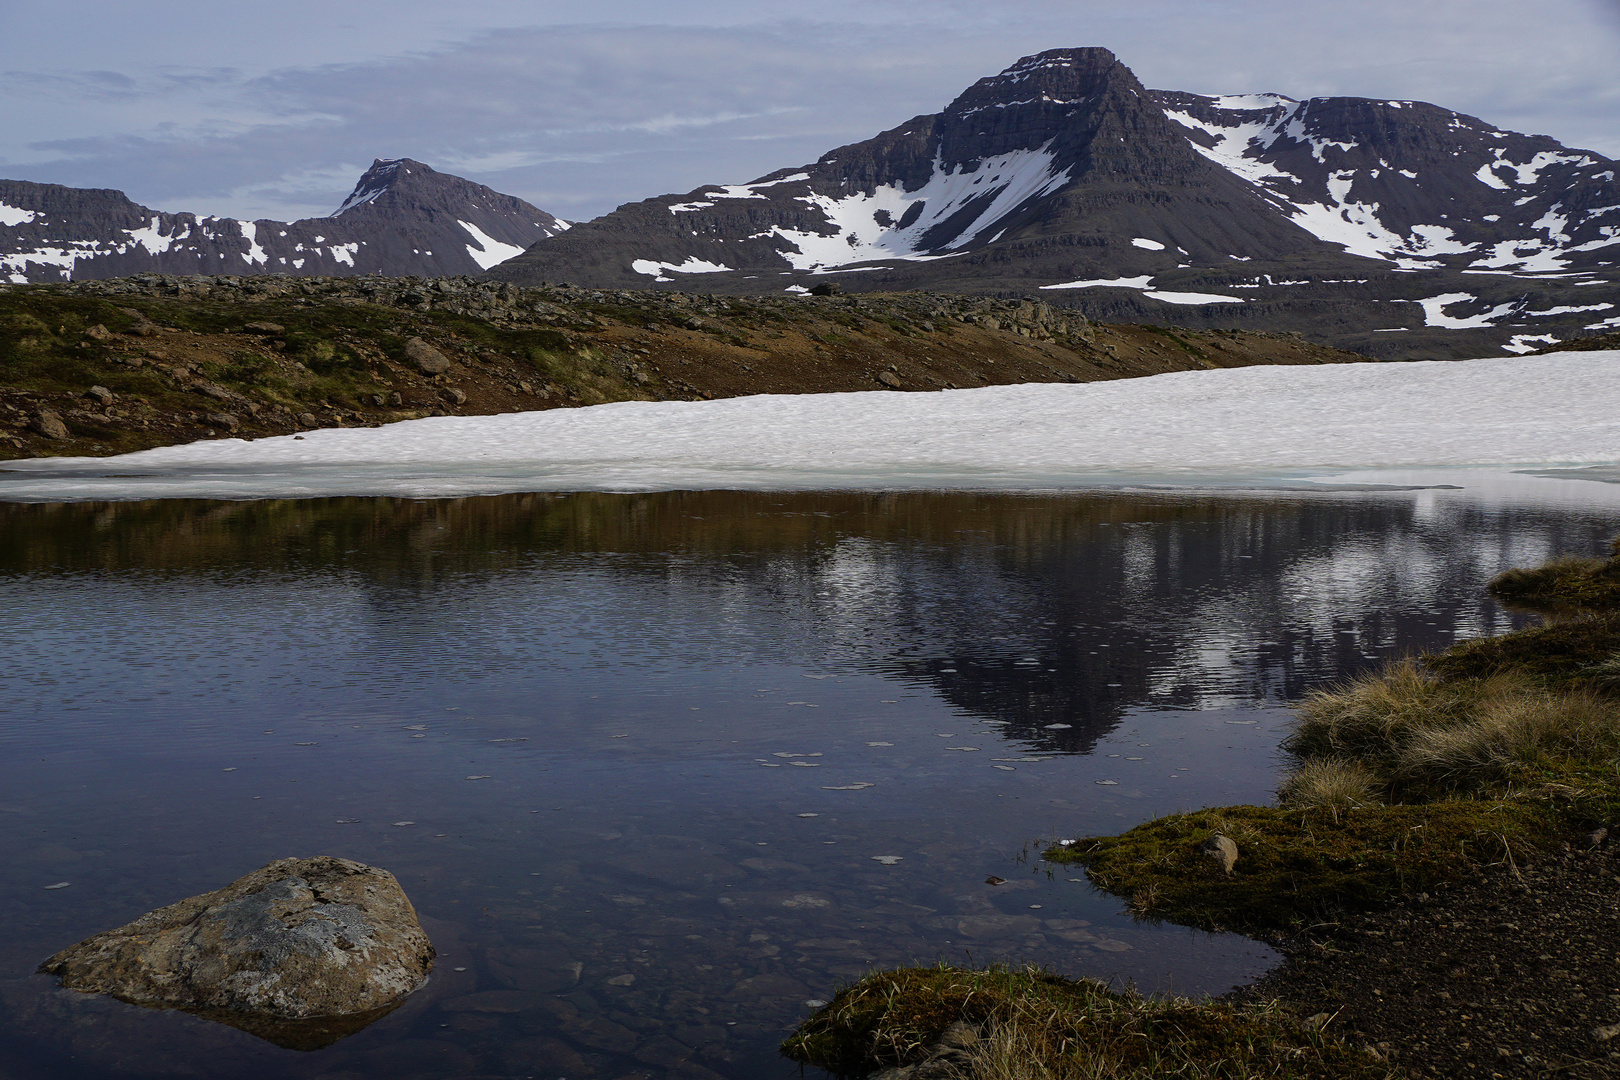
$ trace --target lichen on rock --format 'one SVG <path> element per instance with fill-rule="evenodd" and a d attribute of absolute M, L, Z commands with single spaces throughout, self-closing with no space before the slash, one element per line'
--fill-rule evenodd
<path fill-rule="evenodd" d="M 306 1048 L 328 1044 L 386 1013 L 426 981 L 435 953 L 398 881 L 387 871 L 339 857 L 278 860 L 219 889 L 157 909 L 122 927 L 100 933 L 46 959 L 39 970 L 60 976 L 64 987 L 85 992 L 104 993 L 134 1004 L 187 1010 L 237 1026 L 282 1045 Z"/>

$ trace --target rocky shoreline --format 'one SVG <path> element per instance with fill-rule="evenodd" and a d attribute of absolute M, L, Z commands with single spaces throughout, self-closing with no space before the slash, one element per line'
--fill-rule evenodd
<path fill-rule="evenodd" d="M 1620 906 L 1620 852 L 1607 843 L 1568 846 L 1531 862 L 1485 868 L 1464 881 L 1443 884 L 1382 911 L 1347 917 L 1303 935 L 1273 941 L 1288 957 L 1286 964 L 1257 984 L 1230 996 L 1243 1001 L 1273 1000 L 1413 1075 L 1484 1079 L 1555 1076 L 1589 1080 L 1620 1075 Z"/>

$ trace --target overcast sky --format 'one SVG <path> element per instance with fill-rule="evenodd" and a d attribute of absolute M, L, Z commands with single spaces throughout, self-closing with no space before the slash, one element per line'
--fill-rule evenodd
<path fill-rule="evenodd" d="M 373 158 L 409 156 L 526 199 L 562 217 L 583 221 L 623 202 L 712 183 L 745 181 L 940 108 L 975 80 L 1045 48 L 1100 45 L 1111 49 L 1150 87 L 1209 93 L 1279 92 L 1296 97 L 1333 94 L 1426 100 L 1515 129 L 1620 158 L 1620 0 L 1098 0 L 746 0 L 461 0 L 281 0 L 267 4 L 235 0 L 0 0 L 0 177 L 115 189 L 155 209 L 285 219 L 331 213 Z"/>

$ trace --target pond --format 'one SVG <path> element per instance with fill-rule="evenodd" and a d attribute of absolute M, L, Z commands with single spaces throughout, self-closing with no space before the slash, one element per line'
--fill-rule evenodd
<path fill-rule="evenodd" d="M 1039 861 L 1040 845 L 1202 805 L 1268 801 L 1283 766 L 1276 749 L 1291 699 L 1391 658 L 1520 625 L 1483 592 L 1491 574 L 1560 553 L 1604 551 L 1615 517 L 1600 501 L 1519 505 L 1435 492 L 788 493 L 528 494 L 446 500 L 163 501 L 0 506 L 0 619 L 9 661 L 0 677 L 0 858 L 0 1074 L 10 1077 L 495 1077 L 784 1079 L 799 1073 L 774 1047 L 814 1003 L 876 965 L 1010 961 L 1152 990 L 1215 994 L 1258 976 L 1277 958 L 1253 940 L 1133 923 L 1118 901 Z M 323 1051 L 295 1052 L 201 1019 L 58 990 L 33 968 L 54 950 L 288 855 L 335 854 L 388 868 L 403 882 L 440 954 L 431 983 L 393 1014 Z"/>

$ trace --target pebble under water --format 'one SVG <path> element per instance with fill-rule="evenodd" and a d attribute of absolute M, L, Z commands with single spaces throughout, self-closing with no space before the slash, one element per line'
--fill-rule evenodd
<path fill-rule="evenodd" d="M 1122 829 L 1175 809 L 1271 799 L 1290 699 L 1392 658 L 1520 625 L 1483 592 L 1499 569 L 1604 549 L 1614 516 L 1593 507 L 1486 508 L 1455 492 L 1294 494 L 677 493 L 0 506 L 0 621 L 9 659 L 0 679 L 0 1075 L 10 1080 L 146 1077 L 783 1079 L 800 1074 L 774 1048 L 800 1017 L 870 968 L 915 963 L 1035 963 L 1142 989 L 1217 994 L 1267 970 L 1276 954 L 1250 939 L 1133 923 L 1119 902 L 1038 857 L 1052 840 Z M 55 950 L 282 857 L 338 854 L 392 870 L 440 952 L 430 984 L 369 1028 L 319 1052 L 285 1050 L 209 1020 L 59 990 L 33 968 Z"/>

